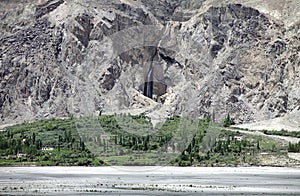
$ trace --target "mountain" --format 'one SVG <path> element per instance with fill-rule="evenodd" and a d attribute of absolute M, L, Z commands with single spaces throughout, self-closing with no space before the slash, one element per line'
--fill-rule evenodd
<path fill-rule="evenodd" d="M 0 1 L 0 112 L 1 124 L 28 121 L 41 118 L 119 113 L 145 114 L 157 121 L 168 116 L 183 115 L 194 117 L 208 117 L 217 121 L 222 119 L 229 113 L 236 123 L 246 123 L 281 117 L 300 110 L 300 52 L 300 9 L 297 0 L 250 1 L 240 0 L 93 0 L 86 1 L 74 0 L 31 0 L 23 1 Z M 145 89 L 151 90 L 150 94 L 145 93 Z"/>

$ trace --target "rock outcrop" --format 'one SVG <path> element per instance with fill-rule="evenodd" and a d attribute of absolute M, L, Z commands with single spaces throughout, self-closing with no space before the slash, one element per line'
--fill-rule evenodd
<path fill-rule="evenodd" d="M 32 0 L 21 3 L 17 1 L 1 1 L 0 6 L 0 112 L 1 124 L 24 121 L 48 117 L 62 117 L 72 115 L 97 115 L 102 112 L 144 113 L 155 119 L 160 119 L 172 115 L 186 115 L 196 117 L 207 117 L 219 121 L 229 112 L 237 123 L 258 121 L 283 116 L 293 111 L 300 110 L 300 29 L 300 9 L 296 0 L 288 1 L 258 1 L 254 4 L 248 1 L 178 0 L 114 0 L 98 1 L 62 0 L 36 1 Z M 152 100 L 143 95 L 148 71 L 151 65 L 153 69 L 153 93 Z"/>

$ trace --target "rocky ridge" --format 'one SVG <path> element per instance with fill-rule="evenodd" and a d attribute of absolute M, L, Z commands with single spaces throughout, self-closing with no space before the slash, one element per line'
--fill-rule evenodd
<path fill-rule="evenodd" d="M 0 9 L 0 116 L 2 124 L 48 117 L 60 117 L 73 115 L 97 115 L 102 112 L 144 113 L 157 120 L 173 115 L 186 115 L 196 117 L 208 117 L 215 120 L 221 120 L 228 112 L 239 123 L 259 121 L 284 116 L 292 112 L 300 110 L 300 69 L 299 62 L 300 56 L 299 17 L 300 9 L 296 0 L 287 2 L 283 1 L 229 1 L 197 0 L 181 1 L 170 0 L 164 1 L 142 0 L 86 1 L 53 0 L 48 1 L 25 1 L 21 3 L 14 1 L 1 1 Z M 154 71 L 153 88 L 154 99 L 149 99 L 143 95 L 145 79 L 151 65 Z"/>

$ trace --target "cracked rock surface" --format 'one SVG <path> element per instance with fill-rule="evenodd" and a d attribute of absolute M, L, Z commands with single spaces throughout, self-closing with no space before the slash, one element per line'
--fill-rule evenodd
<path fill-rule="evenodd" d="M 61 0 L 32 0 L 20 3 L 16 1 L 0 1 L 0 124 L 20 122 L 48 117 L 63 117 L 71 115 L 97 115 L 101 112 L 108 113 L 120 112 L 137 114 L 144 113 L 157 120 L 173 115 L 186 115 L 196 117 L 208 117 L 215 120 L 221 120 L 229 112 L 237 123 L 246 123 L 281 117 L 300 110 L 300 8 L 297 0 L 286 1 L 282 0 L 265 1 L 223 0 L 106 0 L 99 1 Z M 153 99 L 146 98 L 143 93 L 148 71 L 153 66 Z"/>

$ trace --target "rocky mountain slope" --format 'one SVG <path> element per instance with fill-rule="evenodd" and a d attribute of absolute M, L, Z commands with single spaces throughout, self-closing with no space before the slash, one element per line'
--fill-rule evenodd
<path fill-rule="evenodd" d="M 40 0 L 14 1 L 0 1 L 0 124 L 9 123 L 48 117 L 62 117 L 70 115 L 87 115 L 118 112 L 129 113 L 144 113 L 157 120 L 172 115 L 187 115 L 197 117 L 209 117 L 215 120 L 221 120 L 229 112 L 237 123 L 260 121 L 282 116 L 300 110 L 300 19 L 300 8 L 297 0 L 250 1 L 242 0 L 93 0 L 86 1 L 74 0 Z M 151 98 L 144 96 L 145 84 L 151 84 L 153 93 Z"/>

